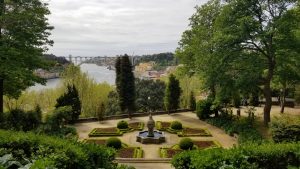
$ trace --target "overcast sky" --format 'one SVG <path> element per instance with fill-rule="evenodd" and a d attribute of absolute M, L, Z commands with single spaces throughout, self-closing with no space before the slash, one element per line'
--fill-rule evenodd
<path fill-rule="evenodd" d="M 182 32 L 187 29 L 189 23 L 188 19 L 195 11 L 194 6 L 202 4 L 208 0 L 46 0 L 49 4 L 49 8 L 52 14 L 49 17 L 50 24 L 55 27 L 50 38 L 54 40 L 54 46 L 50 48 L 49 52 L 59 56 L 66 56 L 70 54 L 74 56 L 104 56 L 102 55 L 112 56 L 122 54 L 150 54 L 164 52 L 174 52 L 181 37 Z"/>

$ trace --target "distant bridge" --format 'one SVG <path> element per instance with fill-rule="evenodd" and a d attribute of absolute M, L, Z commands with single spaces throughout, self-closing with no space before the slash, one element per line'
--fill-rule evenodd
<path fill-rule="evenodd" d="M 63 57 L 67 60 L 75 64 L 76 65 L 80 65 L 85 63 L 90 64 L 88 63 L 96 64 L 100 66 L 107 66 L 114 67 L 115 65 L 116 59 L 118 56 L 113 57 L 103 56 L 74 56 L 71 55 L 67 56 L 61 56 Z M 132 65 L 135 66 L 137 62 L 140 58 L 141 57 L 135 56 L 129 56 L 129 58 L 131 62 Z"/>

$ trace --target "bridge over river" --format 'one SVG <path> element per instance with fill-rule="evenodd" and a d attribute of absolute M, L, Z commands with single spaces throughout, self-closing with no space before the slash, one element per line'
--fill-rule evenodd
<path fill-rule="evenodd" d="M 116 59 L 118 56 L 109 57 L 107 56 L 74 56 L 71 55 L 67 56 L 60 56 L 63 57 L 67 60 L 75 64 L 76 65 L 80 65 L 86 63 L 91 63 L 99 65 L 97 66 L 101 66 L 114 67 L 115 65 Z M 141 57 L 137 56 L 129 56 L 129 58 L 133 66 L 135 66 L 137 62 Z"/>

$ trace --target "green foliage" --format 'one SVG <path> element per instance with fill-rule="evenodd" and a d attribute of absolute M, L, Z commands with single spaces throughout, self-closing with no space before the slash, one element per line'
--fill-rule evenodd
<path fill-rule="evenodd" d="M 117 169 L 135 169 L 135 167 L 129 166 L 122 164 L 120 165 L 118 165 Z"/>
<path fill-rule="evenodd" d="M 228 115 L 222 115 L 222 116 L 211 118 L 206 120 L 206 122 L 213 125 L 223 129 L 225 130 L 225 132 L 232 136 L 236 133 L 237 134 L 239 135 L 238 140 L 239 143 L 242 144 L 250 143 L 255 142 L 260 142 L 262 141 L 262 137 L 255 127 L 253 123 L 249 123 L 249 121 L 247 118 L 237 119 L 232 116 Z"/>
<path fill-rule="evenodd" d="M 263 169 L 273 169 L 275 165 L 277 169 L 278 168 L 288 168 L 288 166 L 292 166 L 297 167 L 300 165 L 300 159 L 299 155 L 300 151 L 300 144 L 295 143 L 293 144 L 280 144 L 266 143 L 261 145 L 253 144 L 245 146 L 242 146 L 230 149 L 211 149 L 196 151 L 187 151 L 179 154 L 175 156 L 172 160 L 172 165 L 177 169 L 217 169 L 221 168 L 240 169 L 240 168 L 247 169 L 254 169 L 258 168 Z"/>
<path fill-rule="evenodd" d="M 2 123 L 3 124 L 1 128 L 20 131 L 20 130 L 24 131 L 28 131 L 33 130 L 38 128 L 41 123 L 41 121 L 38 116 L 39 112 L 38 111 L 37 113 L 38 109 L 29 111 L 27 112 L 24 111 L 19 109 L 15 109 L 8 112 L 3 116 Z"/>
<path fill-rule="evenodd" d="M 106 144 L 106 146 L 111 147 L 116 149 L 120 149 L 122 146 L 121 140 L 115 137 L 110 137 L 112 138 L 107 139 Z"/>
<path fill-rule="evenodd" d="M 164 108 L 163 99 L 165 90 L 165 86 L 164 82 L 157 80 L 156 81 L 152 80 L 143 80 L 137 79 L 135 80 L 136 92 L 136 107 L 138 111 L 143 111 L 141 112 L 150 111 L 164 110 Z"/>
<path fill-rule="evenodd" d="M 280 116 L 282 117 L 276 117 L 271 126 L 272 133 L 272 137 L 274 141 L 274 142 L 278 143 L 279 142 L 299 142 L 300 140 L 300 117 L 296 117 L 284 115 Z"/>
<path fill-rule="evenodd" d="M 182 123 L 178 121 L 173 121 L 170 126 L 172 128 L 170 129 L 178 130 L 182 130 L 183 128 Z"/>
<path fill-rule="evenodd" d="M 169 77 L 169 80 L 167 85 L 166 88 L 164 99 L 164 103 L 166 111 L 171 112 L 169 111 L 176 110 L 179 108 L 179 104 L 181 92 L 180 84 L 179 82 L 173 74 L 172 73 Z"/>
<path fill-rule="evenodd" d="M 192 149 L 194 144 L 193 143 L 192 139 L 188 138 L 184 138 L 180 140 L 179 145 L 181 149 L 186 150 L 191 150 Z"/>
<path fill-rule="evenodd" d="M 62 96 L 57 99 L 57 104 L 54 106 L 57 108 L 65 106 L 70 106 L 72 107 L 72 111 L 69 112 L 70 114 L 71 119 L 67 122 L 74 123 L 78 119 L 81 112 L 81 101 L 80 103 L 78 92 L 74 85 L 72 86 L 68 85 L 67 87 L 67 91 Z"/>
<path fill-rule="evenodd" d="M 127 129 L 128 128 L 128 124 L 127 121 L 122 120 L 117 123 L 117 128 L 122 129 Z"/>
<path fill-rule="evenodd" d="M 208 99 L 204 100 L 201 100 L 197 102 L 196 113 L 199 119 L 202 120 L 209 118 L 210 115 L 214 113 L 211 109 L 211 108 L 213 104 L 211 100 L 212 99 Z"/>
<path fill-rule="evenodd" d="M 93 129 L 89 134 L 89 137 L 96 137 L 111 136 L 119 136 L 123 135 L 123 131 L 119 131 L 121 130 L 117 128 L 111 128 L 111 130 L 110 131 L 102 130 L 102 128 L 97 128 Z M 124 132 L 126 132 L 125 130 Z"/>
<path fill-rule="evenodd" d="M 91 144 L 87 144 L 55 138 L 43 135 L 37 135 L 30 133 L 17 132 L 7 131 L 0 130 L 0 156 L 3 156 L 5 154 L 11 153 L 14 159 L 16 159 L 23 165 L 29 162 L 33 163 L 32 167 L 34 166 L 37 168 L 45 168 L 45 166 L 52 168 L 71 169 L 80 169 L 102 168 L 113 169 L 117 167 L 113 162 L 115 152 L 112 149 L 96 145 Z M 24 157 L 27 161 L 22 160 Z"/>
<path fill-rule="evenodd" d="M 105 108 L 105 115 L 108 116 L 121 114 L 121 110 L 119 104 L 119 99 L 118 95 L 116 91 L 111 91 L 108 95 L 108 99 L 107 106 Z"/>
<path fill-rule="evenodd" d="M 191 111 L 195 111 L 196 109 L 196 100 L 193 92 L 191 92 L 190 95 L 189 104 L 189 108 Z"/>
<path fill-rule="evenodd" d="M 0 18 L 1 16 L 0 27 L 1 30 L 0 35 L 0 56 L 1 54 L 0 63 L 0 83 L 4 82 L 4 88 L 2 88 L 2 83 L 0 90 L 1 97 L 5 95 L 16 98 L 21 94 L 22 90 L 25 90 L 28 86 L 32 86 L 36 83 L 44 83 L 45 81 L 34 74 L 34 70 L 41 68 L 46 68 L 47 66 L 46 62 L 42 58 L 43 52 L 47 51 L 48 47 L 52 45 L 53 41 L 49 40 L 50 32 L 53 28 L 53 27 L 49 25 L 47 17 L 50 13 L 46 4 L 38 0 L 29 0 L 27 1 L 1 1 L 0 8 Z M 0 105 L 2 106 L 2 101 Z"/>
<path fill-rule="evenodd" d="M 131 117 L 131 115 L 135 110 L 135 81 L 131 63 L 127 54 L 123 55 L 125 56 L 119 57 L 117 58 L 116 65 L 116 86 L 119 99 L 120 108 L 122 112 L 128 113 L 129 117 Z"/>
<path fill-rule="evenodd" d="M 101 103 L 101 107 L 100 105 L 99 109 L 97 113 L 97 116 L 96 116 L 98 120 L 98 121 L 102 121 L 104 117 L 105 111 L 106 109 L 104 103 Z"/>
<path fill-rule="evenodd" d="M 296 89 L 295 92 L 295 96 L 294 96 L 296 103 L 300 104 L 300 85 L 297 85 L 295 89 Z"/>
<path fill-rule="evenodd" d="M 47 114 L 46 119 L 46 128 L 51 131 L 53 131 L 58 130 L 62 128 L 72 119 L 71 114 L 73 110 L 71 106 L 66 106 L 62 107 L 58 107 L 58 108 L 54 110 L 52 114 Z"/>
<path fill-rule="evenodd" d="M 78 91 L 79 99 L 81 103 L 81 116 L 84 117 L 96 117 L 101 105 L 101 104 L 98 103 L 104 103 L 105 107 L 107 105 L 108 99 L 108 94 L 114 89 L 109 84 L 105 83 L 98 83 L 93 79 L 89 77 L 87 73 L 83 73 L 80 69 L 80 67 L 72 64 L 70 64 L 65 70 L 62 75 L 63 79 L 63 89 L 61 92 L 62 94 L 67 87 L 68 86 L 75 86 L 75 87 Z"/>

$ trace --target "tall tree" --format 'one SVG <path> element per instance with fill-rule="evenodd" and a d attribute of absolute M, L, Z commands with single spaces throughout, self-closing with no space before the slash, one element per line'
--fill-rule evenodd
<path fill-rule="evenodd" d="M 42 58 L 43 52 L 47 50 L 47 45 L 52 45 L 52 41 L 48 39 L 50 32 L 48 32 L 54 28 L 49 26 L 48 19 L 45 17 L 50 14 L 46 4 L 38 0 L 15 1 L 9 0 L 6 1 L 0 0 L 0 74 L 0 113 L 3 113 L 3 94 L 12 97 L 18 97 L 22 90 L 26 89 L 27 87 L 35 84 L 36 82 L 43 83 L 44 81 L 40 78 L 34 75 L 33 72 L 36 69 L 45 67 L 45 63 Z"/>
<path fill-rule="evenodd" d="M 57 104 L 54 106 L 57 108 L 67 106 L 71 106 L 72 108 L 72 114 L 70 114 L 71 120 L 70 122 L 73 123 L 75 123 L 81 113 L 81 100 L 80 102 L 78 91 L 74 85 L 69 85 L 68 84 L 66 93 L 65 93 L 57 99 Z"/>
<path fill-rule="evenodd" d="M 179 107 L 180 100 L 181 90 L 180 86 L 179 81 L 172 73 L 169 77 L 168 84 L 167 83 L 165 94 L 164 101 L 166 112 L 167 110 L 169 114 L 171 110 L 177 110 Z"/>
<path fill-rule="evenodd" d="M 285 57 L 285 59 L 280 61 L 286 62 L 291 58 L 287 56 L 285 51 L 296 51 L 300 47 L 294 46 L 299 44 L 295 38 L 293 29 L 298 26 L 298 22 L 299 17 L 292 12 L 294 6 L 297 1 L 295 0 L 279 0 L 275 1 L 259 0 L 248 1 L 240 0 L 230 0 L 224 7 L 220 16 L 218 19 L 218 41 L 221 41 L 226 48 L 232 51 L 242 51 L 249 54 L 249 57 L 257 55 L 264 65 L 261 79 L 263 86 L 263 92 L 266 100 L 264 110 L 264 122 L 266 126 L 270 120 L 270 113 L 272 104 L 271 93 L 271 81 L 274 75 L 274 73 L 280 57 Z M 288 15 L 288 18 L 284 17 Z"/>
<path fill-rule="evenodd" d="M 131 63 L 127 54 L 126 54 L 120 58 L 117 58 L 116 65 L 116 81 L 117 91 L 119 96 L 119 100 L 120 108 L 122 112 L 128 113 L 130 119 L 132 114 L 135 110 L 135 80 Z"/>

